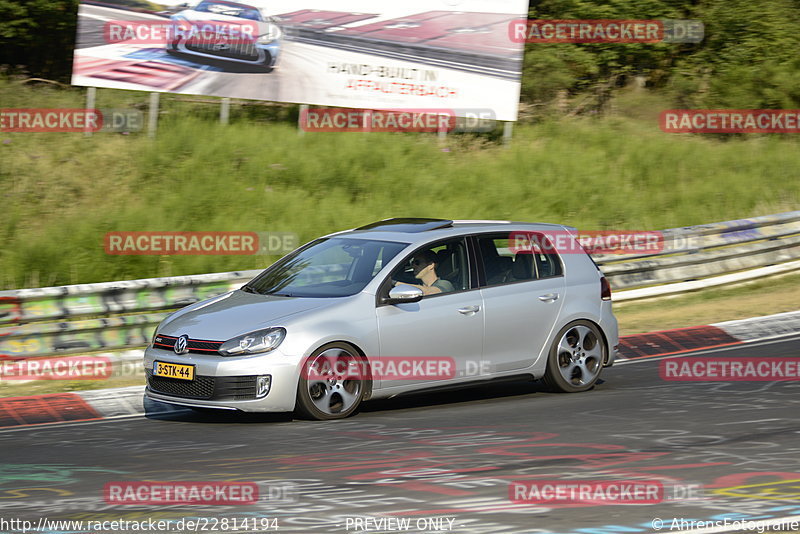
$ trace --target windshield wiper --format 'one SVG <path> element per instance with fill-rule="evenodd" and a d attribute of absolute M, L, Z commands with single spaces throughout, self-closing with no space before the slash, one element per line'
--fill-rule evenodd
<path fill-rule="evenodd" d="M 261 292 L 257 290 L 253 287 L 248 285 L 245 285 L 240 288 L 240 290 L 249 293 L 261 295 L 277 296 L 286 297 L 293 297 L 294 295 L 290 293 L 285 293 Z"/>

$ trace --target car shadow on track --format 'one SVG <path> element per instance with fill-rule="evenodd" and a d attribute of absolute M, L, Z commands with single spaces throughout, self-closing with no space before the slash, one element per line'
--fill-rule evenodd
<path fill-rule="evenodd" d="M 513 398 L 521 398 L 538 396 L 565 395 L 569 394 L 557 393 L 548 388 L 542 381 L 538 380 L 515 377 L 495 379 L 487 382 L 443 388 L 427 391 L 418 391 L 388 399 L 382 399 L 364 402 L 357 413 L 373 413 L 416 408 L 433 407 L 445 407 L 452 405 L 474 402 L 501 401 Z M 605 382 L 601 377 L 589 391 Z"/>
<path fill-rule="evenodd" d="M 191 423 L 214 424 L 254 424 L 289 422 L 295 418 L 293 413 L 248 413 L 229 410 L 203 409 L 194 409 L 163 403 L 150 399 L 144 399 L 145 418 L 155 421 L 173 421 Z"/>
<path fill-rule="evenodd" d="M 473 385 L 414 392 L 389 399 L 381 399 L 364 402 L 356 414 L 377 414 L 409 409 L 443 407 L 479 401 L 500 401 L 511 398 L 530 397 L 534 395 L 555 395 L 540 381 L 520 379 L 506 379 Z M 245 413 L 236 411 L 208 409 L 196 410 L 177 406 L 173 406 L 147 399 L 145 405 L 147 418 L 156 421 L 174 421 L 203 424 L 248 424 L 287 423 L 298 418 L 292 413 Z M 598 385 L 604 382 L 600 379 Z"/>
<path fill-rule="evenodd" d="M 358 412 L 369 413 L 427 407 L 444 406 L 480 401 L 502 400 L 512 397 L 525 397 L 537 394 L 545 394 L 550 393 L 544 385 L 538 381 L 519 379 L 512 380 L 497 380 L 487 383 L 426 391 L 418 391 L 388 399 L 381 399 L 365 402 Z"/>

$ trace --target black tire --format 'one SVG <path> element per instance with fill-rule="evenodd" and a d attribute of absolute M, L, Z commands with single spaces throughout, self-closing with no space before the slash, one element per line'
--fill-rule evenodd
<path fill-rule="evenodd" d="M 340 342 L 333 342 L 318 348 L 304 363 L 299 378 L 296 402 L 296 411 L 300 417 L 317 420 L 334 420 L 348 417 L 357 411 L 364 397 L 365 392 L 370 389 L 369 373 L 366 367 L 366 361 L 351 344 Z"/>
<path fill-rule="evenodd" d="M 592 388 L 599 378 L 603 365 L 607 358 L 608 349 L 598 325 L 586 320 L 579 320 L 568 324 L 559 331 L 555 338 L 548 354 L 546 373 L 543 379 L 544 384 L 551 390 L 569 393 L 586 391 Z"/>
<path fill-rule="evenodd" d="M 271 73 L 275 68 L 271 65 L 272 61 L 272 55 L 268 52 L 265 51 L 266 56 L 264 60 L 260 65 L 260 70 L 265 73 Z"/>

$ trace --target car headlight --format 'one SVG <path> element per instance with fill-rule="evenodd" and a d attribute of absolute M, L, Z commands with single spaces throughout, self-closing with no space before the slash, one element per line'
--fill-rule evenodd
<path fill-rule="evenodd" d="M 256 43 L 264 45 L 269 44 L 280 39 L 282 35 L 282 31 L 278 27 L 274 25 L 270 25 L 267 32 L 259 36 Z"/>
<path fill-rule="evenodd" d="M 223 343 L 217 351 L 224 356 L 233 356 L 262 353 L 271 351 L 278 347 L 285 338 L 286 332 L 284 328 L 279 327 L 260 330 L 248 333 L 229 340 Z"/>

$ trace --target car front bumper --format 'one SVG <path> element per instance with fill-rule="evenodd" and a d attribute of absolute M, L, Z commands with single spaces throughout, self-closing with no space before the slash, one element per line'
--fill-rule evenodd
<path fill-rule="evenodd" d="M 147 347 L 144 356 L 144 367 L 149 380 L 145 395 L 154 400 L 183 406 L 228 409 L 250 412 L 289 412 L 294 410 L 299 376 L 297 360 L 276 350 L 265 354 L 240 357 L 226 357 L 216 354 L 199 354 L 191 353 L 178 355 L 171 351 Z M 152 378 L 153 361 L 193 366 L 195 377 L 192 381 L 174 379 Z M 270 389 L 263 398 L 255 398 L 255 391 L 242 386 L 249 383 L 248 378 L 258 376 L 270 376 Z M 241 394 L 231 394 L 232 389 Z"/>
<path fill-rule="evenodd" d="M 169 45 L 170 49 L 179 53 L 213 60 L 217 60 L 247 65 L 258 65 L 268 67 L 276 67 L 281 47 L 276 43 L 264 44 L 243 43 L 227 45 L 229 48 L 215 50 L 213 45 L 198 45 L 192 46 L 183 41 Z"/>

